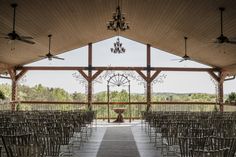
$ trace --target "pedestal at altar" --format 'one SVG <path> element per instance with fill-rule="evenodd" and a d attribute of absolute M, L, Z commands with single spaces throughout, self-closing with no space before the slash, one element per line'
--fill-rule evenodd
<path fill-rule="evenodd" d="M 114 122 L 120 123 L 124 122 L 123 116 L 122 113 L 124 113 L 125 109 L 126 108 L 113 108 L 114 112 L 116 112 L 118 114 L 117 117 L 117 118 Z"/>

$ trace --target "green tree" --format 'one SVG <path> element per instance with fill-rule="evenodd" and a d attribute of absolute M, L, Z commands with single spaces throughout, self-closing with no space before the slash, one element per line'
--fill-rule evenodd
<path fill-rule="evenodd" d="M 73 101 L 82 102 L 86 101 L 86 97 L 85 94 L 74 92 L 71 96 Z"/>
<path fill-rule="evenodd" d="M 0 89 L 2 91 L 5 96 L 5 97 L 9 99 L 11 96 L 11 85 L 7 84 L 1 84 Z"/>
<path fill-rule="evenodd" d="M 0 99 L 5 100 L 6 98 L 3 92 L 0 90 Z"/>
<path fill-rule="evenodd" d="M 236 93 L 235 92 L 231 92 L 229 95 L 227 100 L 230 102 L 236 102 Z"/>
<path fill-rule="evenodd" d="M 100 92 L 94 95 L 96 96 L 94 96 L 95 100 L 93 101 L 100 102 L 106 102 L 107 100 L 107 92 L 105 91 L 101 92 Z"/>

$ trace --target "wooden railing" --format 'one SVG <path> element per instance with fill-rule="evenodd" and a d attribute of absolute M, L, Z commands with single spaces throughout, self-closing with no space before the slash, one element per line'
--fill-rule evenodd
<path fill-rule="evenodd" d="M 236 112 L 236 104 L 225 103 L 224 106 L 224 111 L 227 112 Z"/>
<path fill-rule="evenodd" d="M 151 110 L 156 111 L 179 111 L 196 112 L 200 112 L 219 111 L 219 105 L 213 102 L 151 102 Z M 65 102 L 45 101 L 20 101 L 16 102 L 11 102 L 16 104 L 16 110 L 58 110 L 67 111 L 72 110 L 87 109 L 88 103 L 86 102 Z M 111 119 L 116 118 L 117 114 L 113 111 L 113 108 L 121 107 L 126 109 L 124 113 L 124 118 L 129 119 L 136 119 L 141 117 L 140 112 L 146 110 L 147 103 L 145 102 L 110 102 L 109 105 L 109 111 L 110 117 Z M 102 119 L 108 119 L 108 103 L 106 102 L 93 102 L 93 110 L 97 111 L 97 118 Z M 224 110 L 227 111 L 236 111 L 236 105 L 225 104 L 224 106 Z M 0 110 L 11 110 L 11 104 L 7 104 L 9 105 L 0 106 Z"/>
<path fill-rule="evenodd" d="M 219 111 L 219 104 L 218 104 L 211 102 L 151 102 L 151 110 L 156 111 L 175 111 L 198 112 L 204 112 Z M 16 104 L 16 110 L 57 110 L 68 111 L 72 110 L 87 109 L 88 103 L 86 102 L 65 102 L 45 101 L 20 101 L 16 102 L 10 102 Z M 121 108 L 121 107 L 126 109 L 124 113 L 124 118 L 129 119 L 137 119 L 141 117 L 140 112 L 146 110 L 147 103 L 145 102 L 110 102 L 109 105 L 109 110 L 110 118 L 112 119 L 116 118 L 117 114 L 113 111 L 113 108 Z M 97 113 L 97 118 L 102 119 L 108 119 L 108 103 L 106 102 L 93 102 L 93 108 Z M 224 111 L 227 112 L 235 112 L 236 110 L 236 105 L 234 104 L 226 104 L 225 102 L 224 107 Z M 11 104 L 1 104 L 0 106 L 0 110 L 11 110 Z"/>

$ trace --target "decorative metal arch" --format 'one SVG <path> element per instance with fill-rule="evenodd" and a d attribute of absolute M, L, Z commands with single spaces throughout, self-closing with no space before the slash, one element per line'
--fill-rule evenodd
<path fill-rule="evenodd" d="M 130 79 L 129 81 L 128 77 L 123 74 L 112 74 L 114 75 L 110 77 L 107 81 L 108 86 L 111 86 L 111 84 L 114 86 L 119 86 L 117 87 L 128 85 L 130 85 Z"/>
<path fill-rule="evenodd" d="M 130 81 L 127 76 L 126 76 L 123 74 L 113 74 L 107 81 L 107 97 L 108 101 L 107 99 L 108 111 L 108 122 L 110 122 L 110 86 L 115 86 L 119 87 L 124 86 L 128 86 L 128 95 L 129 93 L 128 97 L 129 111 L 129 120 L 131 123 L 131 111 L 130 96 Z"/>

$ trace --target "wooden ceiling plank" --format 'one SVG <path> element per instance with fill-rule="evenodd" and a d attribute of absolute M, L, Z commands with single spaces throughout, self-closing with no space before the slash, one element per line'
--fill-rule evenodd
<path fill-rule="evenodd" d="M 236 0 L 225 0 L 214 2 L 211 0 L 204 1 L 194 0 L 190 1 L 182 0 L 152 0 L 144 1 L 130 0 L 124 2 L 123 6 L 126 18 L 130 25 L 131 29 L 122 33 L 121 35 L 130 39 L 143 43 L 147 43 L 158 49 L 180 56 L 184 55 L 182 39 L 184 35 L 189 37 L 189 56 L 194 60 L 216 67 L 228 69 L 227 65 L 236 64 L 236 58 L 235 47 L 232 43 L 218 46 L 211 41 L 220 35 L 219 29 L 219 13 L 217 8 L 223 5 L 226 9 L 224 16 L 224 31 L 228 38 L 234 37 L 236 33 Z M 117 34 L 106 29 L 106 22 L 111 19 L 116 6 L 116 2 L 109 0 L 85 1 L 75 0 L 69 1 L 36 1 L 33 3 L 30 1 L 19 1 L 19 6 L 17 16 L 16 31 L 21 35 L 33 36 L 36 43 L 35 45 L 30 45 L 23 43 L 17 41 L 13 57 L 8 53 L 12 53 L 6 39 L 0 39 L 0 61 L 5 62 L 10 65 L 15 66 L 23 65 L 35 61 L 39 60 L 38 55 L 43 55 L 47 52 L 48 42 L 46 36 L 50 33 L 54 35 L 52 47 L 53 54 L 57 55 L 71 50 L 85 46 L 89 43 L 93 43 L 116 36 Z M 1 26 L 3 23 L 3 28 L 2 33 L 7 34 L 11 31 L 12 17 L 12 9 L 9 5 L 9 1 L 4 1 L 0 4 L 3 9 L 0 10 Z M 231 67 L 229 72 L 236 73 L 236 67 Z"/>

